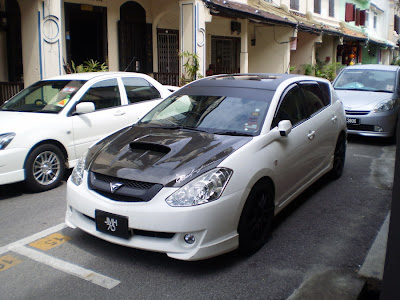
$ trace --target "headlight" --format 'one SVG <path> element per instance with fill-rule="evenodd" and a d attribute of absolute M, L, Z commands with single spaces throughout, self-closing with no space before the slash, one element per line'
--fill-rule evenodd
<path fill-rule="evenodd" d="M 0 134 L 0 150 L 2 150 L 6 148 L 8 144 L 12 141 L 16 134 L 12 132 L 10 133 Z"/>
<path fill-rule="evenodd" d="M 82 183 L 85 166 L 86 156 L 87 158 L 87 153 L 85 153 L 79 160 L 77 164 L 74 168 L 71 175 L 71 182 L 78 186 Z"/>
<path fill-rule="evenodd" d="M 375 107 L 373 111 L 376 112 L 385 112 L 390 110 L 393 109 L 393 108 L 395 104 L 395 100 L 393 99 L 389 99 L 391 100 L 386 100 L 381 102 Z"/>
<path fill-rule="evenodd" d="M 179 189 L 166 199 L 166 202 L 171 206 L 194 206 L 199 205 L 217 200 L 221 195 L 233 172 L 231 169 L 221 168 L 212 170 L 198 177 Z"/>

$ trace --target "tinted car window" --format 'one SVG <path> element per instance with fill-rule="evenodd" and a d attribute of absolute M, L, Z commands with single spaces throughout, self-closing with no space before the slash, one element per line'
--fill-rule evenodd
<path fill-rule="evenodd" d="M 290 120 L 293 126 L 295 126 L 303 121 L 308 117 L 304 105 L 304 98 L 301 93 L 299 86 L 295 86 L 286 92 L 276 113 L 272 124 L 272 128 L 276 126 L 282 120 Z"/>
<path fill-rule="evenodd" d="M 95 105 L 95 109 L 97 110 L 114 107 L 121 105 L 120 93 L 119 91 L 117 79 L 109 79 L 94 84 L 83 96 L 80 102 L 93 102 Z"/>
<path fill-rule="evenodd" d="M 147 124 L 151 126 L 165 127 L 180 127 L 197 129 L 213 133 L 235 132 L 250 135 L 255 135 L 259 133 L 262 126 L 269 105 L 268 101 L 251 98 L 246 98 L 230 96 L 210 96 L 188 95 L 178 95 L 169 97 L 143 118 L 139 124 Z"/>
<path fill-rule="evenodd" d="M 156 98 L 161 98 L 159 91 L 150 83 L 146 80 L 141 78 L 121 78 L 124 84 L 128 99 L 129 103 L 135 103 L 147 100 L 158 99 Z"/>
<path fill-rule="evenodd" d="M 318 84 L 316 83 L 307 83 L 305 84 L 301 84 L 301 87 L 305 97 L 307 110 L 309 115 L 313 115 L 314 114 L 325 107 L 326 106 L 323 94 Z"/>

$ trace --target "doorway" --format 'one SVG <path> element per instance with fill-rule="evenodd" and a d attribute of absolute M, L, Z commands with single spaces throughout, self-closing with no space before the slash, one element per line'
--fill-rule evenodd
<path fill-rule="evenodd" d="M 6 28 L 7 51 L 8 73 L 8 80 L 11 82 L 18 82 L 23 81 L 23 72 L 22 53 L 21 30 L 21 15 L 19 6 L 16 0 L 6 0 L 5 2 L 7 27 Z"/>
<path fill-rule="evenodd" d="M 129 1 L 120 6 L 120 21 L 118 22 L 119 44 L 119 66 L 121 71 L 127 71 L 147 73 L 152 73 L 152 28 L 151 24 L 146 24 L 146 11 L 141 5 L 133 1 Z"/>
<path fill-rule="evenodd" d="M 81 64 L 91 59 L 108 65 L 107 52 L 107 11 L 105 7 L 101 7 L 89 5 L 79 4 L 65 3 L 65 14 L 66 26 L 65 30 L 67 54 L 67 58 L 69 65 L 73 61 L 76 66 Z"/>

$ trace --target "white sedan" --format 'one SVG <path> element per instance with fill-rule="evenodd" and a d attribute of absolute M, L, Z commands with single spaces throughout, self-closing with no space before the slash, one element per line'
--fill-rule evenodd
<path fill-rule="evenodd" d="M 24 181 L 29 189 L 36 192 L 51 189 L 58 185 L 63 176 L 65 168 L 71 168 L 75 166 L 78 160 L 93 143 L 115 131 L 132 124 L 171 93 L 168 89 L 152 78 L 144 74 L 119 72 L 105 72 L 103 73 L 82 73 L 65 75 L 40 81 L 23 90 L 0 107 L 0 185 Z"/>
<path fill-rule="evenodd" d="M 268 239 L 273 217 L 320 177 L 329 172 L 332 178 L 339 178 L 343 171 L 346 149 L 346 121 L 343 106 L 329 82 L 320 78 L 282 74 L 239 74 L 208 77 L 189 84 L 178 90 L 153 109 L 136 124 L 116 132 L 91 147 L 72 172 L 67 187 L 67 199 L 66 224 L 73 228 L 79 228 L 95 236 L 113 243 L 141 249 L 162 252 L 173 258 L 184 260 L 197 260 L 212 257 L 238 248 L 241 253 L 248 254 L 258 250 Z"/>

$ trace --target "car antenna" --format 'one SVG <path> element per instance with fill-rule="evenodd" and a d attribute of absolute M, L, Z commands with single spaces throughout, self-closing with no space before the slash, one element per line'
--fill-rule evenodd
<path fill-rule="evenodd" d="M 128 65 L 125 69 L 124 72 L 126 72 L 130 66 L 134 61 L 136 58 L 137 57 L 133 57 L 129 64 Z"/>

